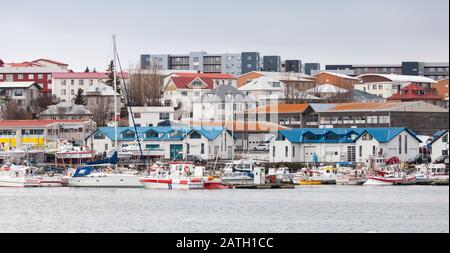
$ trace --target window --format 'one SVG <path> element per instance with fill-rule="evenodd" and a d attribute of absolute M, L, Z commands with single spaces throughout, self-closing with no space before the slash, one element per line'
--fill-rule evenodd
<path fill-rule="evenodd" d="M 3 80 L 4 76 L 3 74 L 0 74 L 0 80 Z"/>
<path fill-rule="evenodd" d="M 366 141 L 370 141 L 374 139 L 373 138 L 369 133 L 367 133 L 363 135 L 362 140 Z"/>
<path fill-rule="evenodd" d="M 75 93 L 74 89 L 71 89 L 71 95 L 75 95 Z"/>
<path fill-rule="evenodd" d="M 66 90 L 64 89 L 61 90 L 61 95 L 66 95 Z"/>
<path fill-rule="evenodd" d="M 399 139 L 399 154 L 402 154 L 402 137 L 400 134 L 398 141 Z"/>
<path fill-rule="evenodd" d="M 23 80 L 24 79 L 24 75 L 22 74 L 18 74 L 18 80 Z"/>
<path fill-rule="evenodd" d="M 276 139 L 276 141 L 285 141 L 286 139 L 284 135 L 279 134 Z"/>
<path fill-rule="evenodd" d="M 190 135 L 190 139 L 201 139 L 201 135 L 196 131 L 194 132 Z"/>
<path fill-rule="evenodd" d="M 408 154 L 408 137 L 409 136 L 405 135 L 405 154 Z"/>
<path fill-rule="evenodd" d="M 277 156 L 276 155 L 276 148 L 277 147 L 273 146 L 273 157 Z"/>
<path fill-rule="evenodd" d="M 9 74 L 7 74 L 6 77 L 5 81 L 8 82 L 12 82 L 13 80 L 13 75 Z"/>
<path fill-rule="evenodd" d="M 187 154 L 190 154 L 190 145 L 188 142 L 186 145 Z"/>
<path fill-rule="evenodd" d="M 201 145 L 201 153 L 202 155 L 205 154 L 205 145 L 203 142 Z"/>
<path fill-rule="evenodd" d="M 182 91 L 181 94 L 181 96 L 187 96 L 187 91 Z"/>
<path fill-rule="evenodd" d="M 109 144 L 105 144 L 105 151 L 108 150 L 109 150 L 108 145 Z"/>
<path fill-rule="evenodd" d="M 356 147 L 354 146 L 349 146 L 347 149 L 347 161 L 350 162 L 355 162 L 356 160 Z"/>
<path fill-rule="evenodd" d="M 79 80 L 79 85 L 84 85 L 84 80 Z"/>
<path fill-rule="evenodd" d="M 285 156 L 287 159 L 288 155 L 289 148 L 287 145 L 285 148 Z"/>
<path fill-rule="evenodd" d="M 336 134 L 330 133 L 325 136 L 325 140 L 338 140 L 338 136 Z"/>
<path fill-rule="evenodd" d="M 22 135 L 42 135 L 44 134 L 44 130 L 42 129 L 30 129 L 28 130 L 22 130 Z"/>
<path fill-rule="evenodd" d="M 380 116 L 379 119 L 379 123 L 382 124 L 388 124 L 390 121 L 390 117 L 388 116 Z"/>
<path fill-rule="evenodd" d="M 149 150 L 153 150 L 160 149 L 160 145 L 158 144 L 147 144 L 145 148 L 145 149 Z"/>
<path fill-rule="evenodd" d="M 90 80 L 90 86 L 92 86 L 94 81 L 95 80 Z"/>
<path fill-rule="evenodd" d="M 359 146 L 359 157 L 362 157 L 363 147 L 361 146 Z"/>
<path fill-rule="evenodd" d="M 52 75 L 51 74 L 47 74 L 47 80 L 51 80 L 52 79 Z"/>
<path fill-rule="evenodd" d="M 372 152 L 373 156 L 376 156 L 376 146 L 371 147 L 373 148 Z"/>
<path fill-rule="evenodd" d="M 159 117 L 161 121 L 162 120 L 169 120 L 170 118 L 170 114 L 168 113 L 160 113 Z"/>
<path fill-rule="evenodd" d="M 295 152 L 296 154 L 295 150 L 295 146 L 293 146 L 292 149 L 292 156 L 295 157 Z"/>
<path fill-rule="evenodd" d="M 41 80 L 44 78 L 43 75 L 44 74 L 38 74 L 38 79 Z"/>
<path fill-rule="evenodd" d="M 373 85 L 372 88 L 373 90 L 377 90 L 377 85 Z"/>
<path fill-rule="evenodd" d="M 123 138 L 135 138 L 136 136 L 136 134 L 132 131 L 126 131 L 122 133 Z"/>
<path fill-rule="evenodd" d="M 141 118 L 141 113 L 134 113 L 134 118 L 139 119 Z"/>
<path fill-rule="evenodd" d="M 62 86 L 66 86 L 66 80 L 61 80 L 61 84 Z"/>
<path fill-rule="evenodd" d="M 146 133 L 146 138 L 148 139 L 157 138 L 159 137 L 157 132 L 153 130 L 151 130 Z"/>

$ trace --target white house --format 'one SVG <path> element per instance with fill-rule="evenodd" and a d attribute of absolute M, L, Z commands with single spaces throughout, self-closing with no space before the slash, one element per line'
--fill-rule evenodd
<path fill-rule="evenodd" d="M 163 97 L 162 102 L 167 106 L 172 106 L 176 107 L 181 105 L 181 114 L 183 118 L 191 118 L 193 106 L 193 102 L 199 98 L 205 93 L 210 91 L 222 85 L 227 85 L 236 86 L 237 78 L 228 74 L 215 74 L 193 73 L 175 73 L 165 79 L 165 85 L 163 91 Z"/>
<path fill-rule="evenodd" d="M 193 120 L 204 120 L 233 121 L 235 112 L 240 112 L 255 107 L 256 103 L 253 99 L 248 97 L 233 86 L 229 85 L 222 85 L 217 87 L 213 90 L 205 93 L 199 98 L 193 102 Z"/>
<path fill-rule="evenodd" d="M 270 162 L 322 162 L 326 163 L 345 162 L 363 162 L 377 155 L 387 158 L 396 156 L 402 160 L 406 160 L 415 157 L 419 152 L 419 145 L 420 141 L 410 130 L 403 128 L 337 128 L 333 129 L 296 129 L 279 131 L 278 136 L 271 141 L 270 150 Z"/>
<path fill-rule="evenodd" d="M 446 130 L 444 131 L 440 131 L 434 135 L 437 136 L 432 140 L 431 144 L 431 148 L 432 152 L 431 153 L 431 157 L 432 161 L 434 161 L 438 158 L 442 156 L 448 156 L 449 154 L 449 132 L 450 131 Z"/>
<path fill-rule="evenodd" d="M 426 77 L 420 76 L 416 76 L 388 74 L 364 74 L 357 77 L 361 80 L 361 83 L 353 85 L 355 89 L 359 90 L 382 97 L 386 99 L 392 96 L 397 93 L 402 89 L 407 86 L 411 84 L 415 84 L 427 89 L 432 88 L 432 84 L 438 83 L 434 80 Z"/>
<path fill-rule="evenodd" d="M 132 115 L 129 111 L 128 118 L 129 116 L 129 126 L 133 126 L 133 120 L 131 116 L 133 115 L 136 126 L 141 127 L 157 127 L 160 122 L 168 120 L 173 122 L 174 118 L 174 113 L 175 111 L 173 107 L 131 107 Z"/>

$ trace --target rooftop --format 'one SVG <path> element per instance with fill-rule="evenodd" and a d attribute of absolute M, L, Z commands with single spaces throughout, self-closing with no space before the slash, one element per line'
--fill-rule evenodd
<path fill-rule="evenodd" d="M 379 77 L 385 79 L 388 81 L 402 83 L 438 83 L 434 80 L 426 77 L 420 76 L 403 75 L 389 74 L 364 74 L 357 77 L 362 80 L 363 80 L 364 77 L 372 76 Z"/>
<path fill-rule="evenodd" d="M 35 86 L 39 89 L 43 89 L 35 82 L 0 82 L 0 89 L 16 88 L 23 89 L 29 88 L 34 85 Z"/>
<path fill-rule="evenodd" d="M 82 120 L 0 120 L 0 126 L 1 128 L 12 127 L 44 127 L 59 123 L 64 123 L 68 124 L 75 123 L 83 123 L 88 121 Z"/>

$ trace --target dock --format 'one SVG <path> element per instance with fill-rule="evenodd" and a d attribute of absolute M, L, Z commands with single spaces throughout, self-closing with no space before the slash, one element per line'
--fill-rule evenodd
<path fill-rule="evenodd" d="M 252 184 L 245 184 L 241 185 L 233 185 L 232 187 L 235 189 L 295 189 L 295 185 L 293 184 L 258 184 L 260 185 Z"/>

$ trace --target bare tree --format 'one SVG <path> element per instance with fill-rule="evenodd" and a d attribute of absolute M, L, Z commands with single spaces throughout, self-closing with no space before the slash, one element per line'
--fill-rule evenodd
<path fill-rule="evenodd" d="M 59 102 L 55 95 L 45 94 L 41 94 L 35 99 L 31 100 L 30 105 L 31 103 L 31 109 L 33 113 L 38 114 L 44 111 L 48 108 L 48 106 L 57 104 Z"/>
<path fill-rule="evenodd" d="M 32 113 L 28 111 L 23 107 L 18 105 L 15 101 L 10 101 L 0 106 L 0 114 L 2 119 L 5 120 L 23 120 L 32 119 Z"/>
<path fill-rule="evenodd" d="M 155 60 L 150 63 L 149 68 L 144 70 L 139 67 L 135 67 L 131 69 L 130 74 L 130 81 L 128 86 L 128 90 L 130 102 L 132 106 L 161 106 L 160 99 L 161 99 L 164 77 L 160 72 L 160 67 Z"/>
<path fill-rule="evenodd" d="M 111 117 L 110 113 L 107 113 L 109 108 L 108 109 L 108 104 L 106 100 L 104 99 L 98 99 L 95 107 L 90 108 L 91 112 L 93 115 L 93 116 L 92 120 L 97 123 L 97 126 L 106 126 L 107 122 L 109 121 Z"/>

